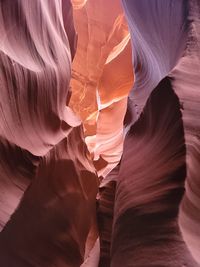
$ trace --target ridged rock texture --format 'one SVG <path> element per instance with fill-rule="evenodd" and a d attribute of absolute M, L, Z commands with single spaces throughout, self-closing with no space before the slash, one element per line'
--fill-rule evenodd
<path fill-rule="evenodd" d="M 200 78 L 200 0 L 47 0 L 0 0 L 0 7 L 0 267 L 183 267 L 200 267 Z"/>

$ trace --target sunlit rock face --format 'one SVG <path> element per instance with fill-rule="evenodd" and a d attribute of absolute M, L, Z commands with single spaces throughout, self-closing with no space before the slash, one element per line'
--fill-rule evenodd
<path fill-rule="evenodd" d="M 71 83 L 72 91 L 71 104 L 76 112 L 81 116 L 83 120 L 88 120 L 93 114 L 94 120 L 96 117 L 95 115 L 98 110 L 96 98 L 97 90 L 100 90 L 99 95 L 103 98 L 103 92 L 106 96 L 104 98 L 108 97 L 108 92 L 115 93 L 109 87 L 113 87 L 111 82 L 101 82 L 101 79 L 105 80 L 107 76 L 106 72 L 108 72 L 112 65 L 106 66 L 118 56 L 123 49 L 128 44 L 130 37 L 120 1 L 116 0 L 113 2 L 115 3 L 109 2 L 105 4 L 105 1 L 88 1 L 82 8 L 74 10 L 74 19 L 76 30 L 78 34 L 78 42 L 76 55 L 72 67 L 72 78 Z M 128 91 L 131 88 L 127 88 L 124 96 L 126 96 Z M 101 102 L 105 103 L 104 99 L 101 99 Z M 107 70 L 103 69 L 107 66 Z M 116 85 L 114 90 L 117 90 Z M 101 83 L 100 88 L 99 87 L 100 81 Z M 123 79 L 121 85 L 123 85 Z M 127 73 L 125 75 L 126 78 Z"/>
<path fill-rule="evenodd" d="M 116 164 L 120 159 L 122 153 L 123 137 L 123 119 L 126 111 L 127 103 L 127 95 L 133 83 L 133 72 L 131 60 L 131 53 L 130 36 L 120 0 L 116 0 L 112 2 L 105 3 L 105 1 L 83 1 L 79 3 L 81 1 L 73 1 L 75 26 L 78 36 L 77 51 L 72 66 L 72 74 L 71 85 L 72 95 L 70 101 L 70 105 L 76 113 L 80 116 L 84 123 L 86 140 L 88 147 L 94 158 L 97 162 L 101 158 L 108 164 L 107 168 L 99 172 L 99 175 L 106 175 Z M 111 127 L 112 121 L 112 114 L 114 114 L 116 123 L 115 128 Z"/>
<path fill-rule="evenodd" d="M 199 93 L 200 59 L 199 55 L 200 31 L 200 4 L 198 0 L 150 0 L 121 0 L 106 1 L 100 0 L 58 0 L 46 1 L 6 0 L 0 2 L 0 203 L 0 266 L 5 267 L 61 267 L 109 267 L 148 266 L 193 267 L 200 266 L 200 223 L 199 136 Z"/>
<path fill-rule="evenodd" d="M 81 8 L 86 4 L 87 0 L 72 0 L 72 4 L 74 9 L 78 9 Z"/>

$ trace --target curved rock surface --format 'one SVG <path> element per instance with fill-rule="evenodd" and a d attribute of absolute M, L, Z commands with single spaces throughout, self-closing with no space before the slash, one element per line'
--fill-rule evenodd
<path fill-rule="evenodd" d="M 199 167 L 200 160 L 199 131 L 200 110 L 199 106 L 200 44 L 200 0 L 142 0 L 138 1 L 128 0 L 99 1 L 93 0 L 56 0 L 49 1 L 5 0 L 0 2 L 0 201 L 0 266 L 5 267 L 97 267 L 146 266 L 159 267 L 195 267 L 200 266 L 200 190 Z"/>
<path fill-rule="evenodd" d="M 186 175 L 186 166 L 185 159 L 186 153 L 182 118 L 177 97 L 172 90 L 170 79 L 165 78 L 152 93 L 139 119 L 130 129 L 125 139 L 124 150 L 117 179 L 114 213 L 114 217 L 113 232 L 111 250 L 111 266 L 152 266 L 198 266 L 193 259 L 189 252 L 181 234 L 178 223 L 178 215 L 179 207 L 184 191 L 184 182 Z"/>
<path fill-rule="evenodd" d="M 198 80 L 199 72 L 199 32 L 200 26 L 199 22 L 200 14 L 200 10 L 198 1 L 156 1 L 149 2 L 144 0 L 139 2 L 134 1 L 124 0 L 123 3 L 128 20 L 133 42 L 133 47 L 135 71 L 135 84 L 130 97 L 133 103 L 134 110 L 133 114 L 137 114 L 135 118 L 139 115 L 149 94 L 152 90 L 165 75 L 169 75 L 172 79 L 172 87 L 175 91 L 180 99 L 186 143 L 186 157 L 187 167 L 186 190 L 181 207 L 179 221 L 184 239 L 192 254 L 200 264 L 199 251 L 198 225 L 199 221 L 199 192 L 198 165 L 199 157 L 198 148 L 199 144 L 198 135 L 198 119 L 199 115 L 198 102 L 198 92 L 199 84 Z M 145 21 L 140 18 L 146 17 Z M 140 45 L 140 49 L 136 48 Z"/>

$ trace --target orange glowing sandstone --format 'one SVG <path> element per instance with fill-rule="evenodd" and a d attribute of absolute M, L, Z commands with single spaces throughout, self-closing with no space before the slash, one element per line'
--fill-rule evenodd
<path fill-rule="evenodd" d="M 72 77 L 71 81 L 72 95 L 70 102 L 70 106 L 72 107 L 76 114 L 80 116 L 83 121 L 85 129 L 85 136 L 93 136 L 87 140 L 91 152 L 96 153 L 97 160 L 99 156 L 98 148 L 100 145 L 101 151 L 100 156 L 105 154 L 111 153 L 105 143 L 105 150 L 101 142 L 107 138 L 110 147 L 112 143 L 121 147 L 116 150 L 121 150 L 123 138 L 123 118 L 125 114 L 126 106 L 126 100 L 128 93 L 132 86 L 133 82 L 133 74 L 131 58 L 131 53 L 130 36 L 121 5 L 119 0 L 109 1 L 99 0 L 100 1 L 89 0 L 87 1 L 72 1 L 74 9 L 74 20 L 76 29 L 78 36 L 78 42 L 77 51 L 72 66 Z M 110 115 L 110 109 L 113 109 L 113 114 L 118 114 L 114 118 L 115 128 L 112 132 L 113 124 Z M 102 125 L 102 116 L 109 121 L 109 123 L 105 126 Z"/>

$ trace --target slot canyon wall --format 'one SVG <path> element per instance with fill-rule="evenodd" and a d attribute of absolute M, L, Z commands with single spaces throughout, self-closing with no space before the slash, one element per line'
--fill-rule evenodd
<path fill-rule="evenodd" d="M 43 1 L 39 0 L 0 0 L 0 7 L 0 266 L 7 267 L 137 267 L 195 267 L 200 266 L 200 109 L 200 0 L 56 0 Z"/>

